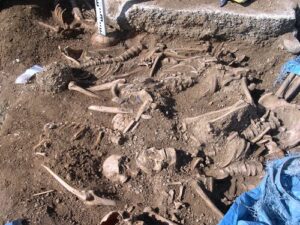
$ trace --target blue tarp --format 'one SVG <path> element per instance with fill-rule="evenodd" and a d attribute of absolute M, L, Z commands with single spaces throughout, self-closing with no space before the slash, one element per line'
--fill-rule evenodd
<path fill-rule="evenodd" d="M 258 187 L 239 196 L 219 224 L 220 225 L 300 225 L 300 155 L 292 155 L 281 159 L 270 162 L 266 169 L 266 175 Z"/>
<path fill-rule="evenodd" d="M 294 58 L 287 61 L 282 67 L 279 75 L 275 83 L 282 83 L 282 81 L 286 78 L 289 73 L 294 73 L 294 74 L 299 76 L 300 74 L 300 56 L 298 56 Z"/>

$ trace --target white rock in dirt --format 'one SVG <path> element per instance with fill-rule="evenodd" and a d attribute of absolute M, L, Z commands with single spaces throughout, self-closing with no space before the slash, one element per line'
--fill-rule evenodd
<path fill-rule="evenodd" d="M 143 171 L 148 174 L 152 174 L 153 172 L 157 172 L 161 171 L 164 167 L 172 165 L 176 163 L 176 150 L 173 148 L 169 148 L 157 150 L 157 149 L 153 147 L 142 151 L 139 153 L 136 159 L 136 163 L 139 168 Z"/>
<path fill-rule="evenodd" d="M 126 164 L 125 166 L 126 157 L 119 155 L 111 155 L 105 160 L 102 167 L 103 171 L 103 175 L 110 180 L 114 182 L 119 182 L 123 183 L 127 181 L 129 177 L 126 173 Z"/>
<path fill-rule="evenodd" d="M 300 53 L 300 43 L 298 39 L 296 38 L 296 34 L 294 33 L 289 33 L 285 35 L 284 34 L 283 41 L 283 46 L 289 53 L 296 54 Z"/>

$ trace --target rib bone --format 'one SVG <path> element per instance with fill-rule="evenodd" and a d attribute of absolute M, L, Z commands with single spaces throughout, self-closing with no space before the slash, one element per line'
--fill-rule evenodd
<path fill-rule="evenodd" d="M 112 200 L 106 199 L 99 197 L 95 194 L 93 190 L 78 190 L 74 188 L 68 184 L 61 178 L 51 170 L 51 169 L 44 165 L 41 165 L 63 186 L 67 191 L 69 191 L 70 192 L 80 199 L 80 200 L 84 202 L 84 204 L 93 206 L 94 205 L 98 205 L 115 206 L 116 204 L 116 202 Z"/>

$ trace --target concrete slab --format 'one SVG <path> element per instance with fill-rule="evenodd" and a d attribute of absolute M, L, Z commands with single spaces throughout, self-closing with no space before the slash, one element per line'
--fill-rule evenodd
<path fill-rule="evenodd" d="M 218 0 L 159 0 L 153 1 L 129 0 L 106 0 L 107 15 L 112 24 L 127 30 L 133 29 L 139 31 L 145 31 L 166 36 L 179 36 L 195 39 L 199 39 L 215 37 L 215 38 L 236 39 L 261 40 L 271 37 L 275 37 L 293 30 L 296 20 L 295 12 L 294 8 L 295 4 L 293 0 L 257 0 L 245 6 L 230 2 L 225 7 L 220 8 L 218 4 Z"/>

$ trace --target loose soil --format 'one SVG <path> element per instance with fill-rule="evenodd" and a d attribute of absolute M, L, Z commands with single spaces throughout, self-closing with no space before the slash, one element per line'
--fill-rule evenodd
<path fill-rule="evenodd" d="M 244 98 L 237 81 L 213 94 L 207 93 L 207 81 L 214 71 L 204 71 L 198 82 L 185 90 L 171 88 L 162 90 L 154 88 L 146 83 L 150 68 L 137 66 L 142 56 L 132 59 L 114 74 L 119 74 L 131 71 L 136 68 L 142 68 L 141 72 L 128 78 L 128 83 L 141 81 L 161 103 L 161 107 L 151 113 L 151 120 L 141 120 L 140 125 L 132 132 L 125 136 L 125 142 L 121 145 L 112 143 L 106 133 L 100 145 L 93 146 L 100 128 L 112 129 L 112 115 L 88 111 L 89 105 L 112 105 L 110 92 L 97 92 L 101 99 L 94 99 L 72 91 L 67 90 L 56 94 L 47 93 L 36 88 L 34 84 L 22 85 L 14 84 L 16 77 L 34 64 L 45 66 L 55 61 L 67 63 L 58 50 L 58 46 L 68 46 L 79 49 L 94 49 L 90 45 L 90 33 L 86 32 L 75 37 L 67 38 L 51 32 L 37 24 L 38 20 L 54 25 L 50 12 L 51 1 L 37 4 L 33 1 L 1 1 L 0 6 L 0 148 L 1 153 L 0 168 L 0 223 L 19 218 L 26 219 L 29 224 L 81 224 L 85 225 L 98 224 L 104 215 L 112 210 L 124 210 L 132 206 L 136 207 L 133 213 L 143 215 L 143 209 L 149 206 L 159 209 L 159 213 L 168 218 L 174 205 L 166 200 L 170 189 L 175 190 L 175 197 L 179 192 L 179 186 L 175 182 L 181 182 L 186 185 L 183 197 L 184 206 L 180 209 L 177 216 L 180 222 L 187 225 L 202 224 L 210 225 L 218 222 L 216 216 L 186 182 L 196 176 L 196 171 L 191 171 L 191 159 L 199 150 L 193 149 L 181 130 L 182 119 L 227 107 Z M 291 56 L 279 48 L 277 39 L 257 44 L 251 44 L 237 41 L 221 43 L 216 40 L 204 42 L 191 42 L 184 40 L 171 40 L 153 36 L 146 36 L 145 41 L 150 49 L 158 42 L 165 43 L 169 49 L 176 48 L 204 48 L 197 54 L 201 57 L 206 57 L 222 44 L 223 48 L 247 57 L 246 66 L 254 71 L 254 81 L 257 85 L 252 94 L 256 102 L 263 93 L 273 90 L 273 84 L 283 62 Z M 113 183 L 102 175 L 102 162 L 112 154 L 123 154 L 133 163 L 137 153 L 150 147 L 161 148 L 173 147 L 177 150 L 179 163 L 174 167 L 169 167 L 154 175 L 150 175 L 140 172 L 123 184 Z M 41 163 L 49 166 L 72 186 L 81 189 L 94 189 L 101 195 L 117 201 L 117 207 L 88 207 L 64 189 L 42 168 Z M 224 214 L 234 199 L 225 196 L 238 196 L 243 190 L 232 191 L 230 188 L 232 179 L 242 179 L 255 185 L 259 179 L 249 178 L 230 178 L 215 182 L 212 193 L 208 194 Z M 136 37 L 130 37 L 102 54 L 116 56 L 135 43 L 142 35 L 138 33 Z M 47 157 L 36 155 L 41 149 L 34 149 L 35 145 L 45 136 L 49 142 L 42 150 L 46 153 Z M 82 136 L 73 141 L 74 134 L 85 125 L 88 131 Z M 109 74 L 98 79 L 98 83 L 112 79 L 113 74 Z M 49 194 L 34 196 L 32 195 L 49 190 L 55 190 Z M 54 125 L 54 129 L 46 129 L 45 124 Z M 107 67 L 103 66 L 97 74 L 103 73 Z M 164 73 L 162 67 L 155 76 Z M 181 75 L 187 71 L 178 69 Z M 159 224 L 154 222 L 146 224 Z M 295 102 L 300 102 L 298 97 Z"/>

